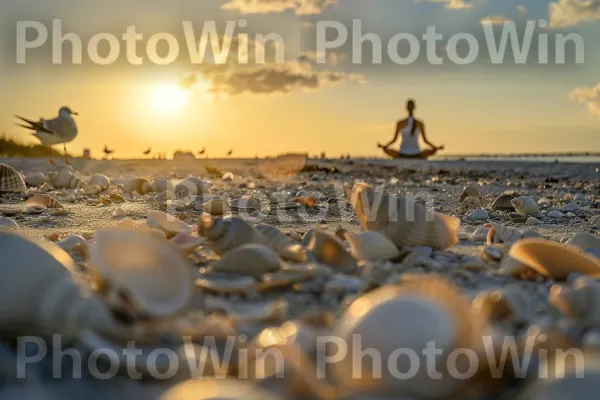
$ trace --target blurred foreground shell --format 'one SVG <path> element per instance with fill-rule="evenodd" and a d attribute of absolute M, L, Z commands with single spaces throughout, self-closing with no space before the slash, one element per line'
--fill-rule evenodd
<path fill-rule="evenodd" d="M 161 400 L 213 400 L 217 399 L 224 400 L 282 400 L 282 399 L 247 382 L 241 380 L 227 379 L 205 379 L 197 380 L 195 379 L 178 384 L 166 392 L 161 398 Z"/>
<path fill-rule="evenodd" d="M 472 211 L 480 209 L 482 207 L 480 199 L 475 197 L 467 197 L 461 204 L 460 202 L 459 211 L 460 213 L 464 215 Z"/>
<path fill-rule="evenodd" d="M 458 231 L 460 224 L 460 219 L 435 212 L 409 198 L 397 198 L 382 192 L 375 192 L 370 186 L 363 184 L 357 184 L 353 189 L 351 201 L 364 229 L 368 231 L 378 231 L 392 240 L 397 247 L 410 246 L 426 246 L 441 250 L 447 249 L 455 245 L 458 241 Z"/>
<path fill-rule="evenodd" d="M 560 310 L 565 316 L 585 328 L 600 327 L 600 283 L 588 277 L 580 277 L 575 280 L 570 287 L 555 285 L 550 292 L 550 302 Z"/>
<path fill-rule="evenodd" d="M 21 205 L 11 205 L 3 204 L 1 205 L 0 206 L 0 214 L 2 214 L 6 216 L 11 216 L 19 214 L 22 212 L 24 207 Z"/>
<path fill-rule="evenodd" d="M 65 208 L 62 204 L 51 196 L 44 194 L 38 194 L 29 198 L 25 203 L 26 206 L 38 205 L 53 209 L 60 208 Z"/>
<path fill-rule="evenodd" d="M 346 250 L 343 242 L 336 236 L 320 230 L 314 230 L 307 233 L 307 237 L 302 240 L 307 242 L 306 248 L 321 262 L 343 272 L 354 272 L 357 267 L 356 261 Z"/>
<path fill-rule="evenodd" d="M 395 244 L 389 239 L 381 233 L 374 231 L 356 234 L 348 232 L 345 233 L 346 240 L 350 243 L 351 253 L 357 260 L 390 260 L 399 256 L 399 252 Z"/>
<path fill-rule="evenodd" d="M 511 258 L 527 266 L 542 275 L 554 278 L 558 280 L 565 280 L 569 274 L 576 273 L 590 276 L 600 278 L 600 260 L 592 255 L 588 254 L 577 248 L 572 246 L 549 241 L 544 239 L 537 239 L 533 238 L 519 241 L 510 250 L 509 255 Z"/>
<path fill-rule="evenodd" d="M 20 173 L 10 166 L 5 164 L 0 163 L 0 193 L 7 192 L 17 193 L 26 191 L 27 189 L 23 178 Z"/>
<path fill-rule="evenodd" d="M 252 276 L 256 278 L 260 278 L 265 274 L 278 269 L 281 263 L 279 258 L 275 252 L 266 246 L 259 244 L 247 244 L 239 247 L 225 254 L 211 266 L 215 271 L 233 273 L 244 275 Z"/>
<path fill-rule="evenodd" d="M 103 175 L 95 175 L 90 178 L 88 185 L 96 185 L 100 186 L 103 191 L 109 189 L 110 185 L 110 180 L 107 176 Z"/>
<path fill-rule="evenodd" d="M 105 290 L 103 294 L 111 308 L 119 310 L 123 307 L 131 307 L 133 312 L 154 317 L 163 317 L 175 314 L 189 303 L 193 287 L 190 265 L 182 255 L 165 241 L 143 231 L 117 228 L 102 230 L 97 233 L 96 244 L 91 250 L 91 263 L 104 282 Z"/>
<path fill-rule="evenodd" d="M 503 194 L 495 199 L 492 204 L 491 206 L 492 210 L 497 211 L 515 211 L 515 207 L 513 206 L 512 201 L 515 198 L 511 195 L 507 194 Z"/>
<path fill-rule="evenodd" d="M 203 214 L 198 224 L 198 234 L 207 238 L 212 245 L 214 252 L 218 255 L 222 255 L 231 250 L 240 246 L 253 243 L 264 243 L 264 239 L 259 231 L 242 219 L 236 217 L 226 218 L 215 218 L 208 214 Z"/>
<path fill-rule="evenodd" d="M 148 179 L 142 178 L 135 178 L 125 182 L 123 188 L 123 192 L 127 194 L 131 194 L 135 192 L 142 195 L 149 193 L 153 191 L 152 185 Z"/>
<path fill-rule="evenodd" d="M 0 231 L 6 230 L 10 230 L 19 228 L 18 224 L 12 219 L 10 218 L 4 217 L 0 217 Z"/>
<path fill-rule="evenodd" d="M 490 321 L 507 321 L 513 323 L 526 323 L 532 318 L 534 311 L 534 304 L 532 298 L 521 288 L 514 286 L 509 286 L 503 289 L 485 292 L 480 294 L 473 300 L 472 305 L 475 311 L 483 313 Z"/>
<path fill-rule="evenodd" d="M 535 215 L 539 214 L 540 212 L 539 206 L 533 198 L 524 196 L 511 200 L 511 203 L 515 209 L 517 213 L 524 216 Z"/>

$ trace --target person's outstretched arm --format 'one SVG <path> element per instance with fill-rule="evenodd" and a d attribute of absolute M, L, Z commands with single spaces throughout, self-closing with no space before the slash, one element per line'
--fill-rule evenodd
<path fill-rule="evenodd" d="M 397 141 L 400 132 L 403 127 L 403 125 L 401 121 L 400 120 L 397 124 L 395 134 L 393 140 L 386 145 L 383 145 L 379 144 L 379 147 L 384 148 L 386 148 L 390 146 Z"/>
<path fill-rule="evenodd" d="M 422 134 L 423 141 L 434 150 L 442 150 L 443 148 L 443 146 L 438 147 L 431 143 L 428 139 L 426 135 L 425 123 L 421 123 L 420 129 Z"/>

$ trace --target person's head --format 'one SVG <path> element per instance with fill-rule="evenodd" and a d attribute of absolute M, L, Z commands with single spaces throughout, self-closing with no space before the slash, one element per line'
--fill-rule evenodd
<path fill-rule="evenodd" d="M 413 115 L 414 111 L 416 108 L 416 103 L 414 100 L 410 99 L 407 101 L 406 108 L 407 110 L 410 115 Z"/>

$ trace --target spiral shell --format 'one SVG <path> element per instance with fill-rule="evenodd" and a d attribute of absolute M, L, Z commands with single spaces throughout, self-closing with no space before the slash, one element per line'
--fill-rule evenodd
<path fill-rule="evenodd" d="M 67 168 L 63 168 L 50 174 L 49 178 L 49 182 L 56 188 L 63 189 L 79 189 L 85 187 L 86 185 L 80 177 L 71 172 L 71 170 Z"/>
<path fill-rule="evenodd" d="M 0 193 L 7 192 L 11 192 L 15 193 L 24 192 L 27 190 L 25 183 L 21 174 L 13 168 L 6 164 L 0 163 Z"/>
<path fill-rule="evenodd" d="M 242 219 L 236 217 L 226 218 L 214 218 L 208 214 L 203 214 L 198 224 L 198 234 L 207 238 L 212 245 L 213 251 L 220 256 L 237 247 L 248 244 L 257 243 L 265 243 L 264 239 L 260 232 Z"/>
<path fill-rule="evenodd" d="M 285 260 L 297 263 L 306 263 L 308 260 L 308 255 L 305 249 L 300 245 L 294 244 L 290 238 L 282 233 L 279 229 L 270 225 L 257 225 L 256 229 L 262 236 L 265 244 L 277 252 L 279 256 Z"/>
<path fill-rule="evenodd" d="M 540 210 L 538 205 L 533 198 L 524 196 L 511 200 L 511 203 L 515 209 L 516 212 L 521 215 L 526 216 L 540 214 Z"/>
<path fill-rule="evenodd" d="M 123 192 L 129 194 L 135 192 L 141 195 L 147 194 L 153 191 L 152 185 L 148 179 L 142 178 L 135 178 L 125 182 L 123 188 Z"/>
<path fill-rule="evenodd" d="M 281 265 L 281 261 L 275 252 L 266 246 L 259 244 L 247 244 L 236 248 L 228 252 L 212 265 L 213 271 L 233 273 L 261 278 L 265 274 L 274 271 Z"/>
<path fill-rule="evenodd" d="M 389 239 L 381 233 L 375 231 L 365 232 L 366 233 L 354 234 L 347 231 L 344 236 L 350 244 L 350 250 L 352 255 L 359 260 L 390 260 L 399 256 L 399 252 L 395 244 Z"/>
<path fill-rule="evenodd" d="M 51 196 L 44 194 L 38 194 L 29 198 L 25 203 L 26 206 L 38 205 L 43 206 L 47 208 L 54 209 L 65 208 L 62 204 Z"/>
<path fill-rule="evenodd" d="M 103 192 L 104 191 L 109 189 L 111 183 L 109 178 L 107 176 L 103 175 L 95 175 L 90 178 L 88 185 L 99 185 Z"/>
<path fill-rule="evenodd" d="M 571 287 L 565 287 L 557 285 L 553 286 L 550 292 L 550 302 L 555 306 L 566 316 L 584 328 L 596 327 L 600 326 L 600 283 L 588 277 L 580 277 L 573 282 Z"/>
<path fill-rule="evenodd" d="M 358 184 L 353 188 L 351 200 L 363 228 L 368 231 L 378 231 L 392 240 L 397 247 L 410 246 L 427 246 L 436 249 L 445 250 L 455 245 L 458 241 L 458 231 L 460 224 L 460 219 L 435 212 L 409 198 L 397 198 L 378 191 L 377 194 L 370 186 L 363 184 Z"/>

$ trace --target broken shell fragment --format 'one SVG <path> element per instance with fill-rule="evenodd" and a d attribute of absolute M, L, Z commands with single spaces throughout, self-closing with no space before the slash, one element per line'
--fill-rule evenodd
<path fill-rule="evenodd" d="M 69 253 L 73 252 L 77 252 L 85 257 L 89 256 L 89 246 L 86 240 L 81 236 L 77 235 L 68 236 L 68 237 L 56 243 L 57 246 Z"/>
<path fill-rule="evenodd" d="M 358 234 L 347 232 L 345 234 L 346 241 L 347 239 L 350 244 L 350 250 L 352 255 L 359 260 L 390 260 L 398 257 L 400 253 L 392 241 L 381 233 L 374 231 L 367 232 Z"/>
<path fill-rule="evenodd" d="M 127 212 L 122 208 L 118 207 L 113 212 L 113 217 L 117 218 L 121 218 L 127 216 Z"/>
<path fill-rule="evenodd" d="M 281 204 L 287 202 L 288 197 L 287 194 L 283 193 L 275 193 L 270 196 L 269 200 L 269 204 L 274 205 L 275 205 Z"/>
<path fill-rule="evenodd" d="M 190 235 L 186 233 L 178 233 L 174 238 L 169 239 L 169 243 L 176 247 L 185 257 L 193 253 L 197 248 L 201 246 L 206 242 L 206 238 L 199 237 Z"/>
<path fill-rule="evenodd" d="M 254 198 L 241 198 L 239 199 L 235 199 L 231 201 L 230 205 L 232 209 L 241 210 L 257 210 L 261 208 L 261 206 L 260 201 Z"/>
<path fill-rule="evenodd" d="M 189 197 L 190 198 L 208 193 L 212 185 L 208 182 L 196 177 L 191 177 L 183 180 L 176 185 L 174 191 L 176 197 L 179 198 Z"/>
<path fill-rule="evenodd" d="M 217 261 L 212 265 L 213 271 L 233 273 L 250 276 L 257 278 L 261 278 L 265 274 L 274 271 L 279 268 L 281 261 L 275 252 L 266 246 L 259 244 L 249 244 L 241 246 L 230 251 L 225 254 Z"/>
<path fill-rule="evenodd" d="M 539 214 L 540 210 L 537 203 L 533 198 L 524 196 L 511 200 L 511 203 L 515 209 L 517 213 L 524 216 L 535 215 Z"/>
<path fill-rule="evenodd" d="M 560 219 L 564 217 L 564 215 L 562 212 L 558 211 L 555 210 L 548 213 L 548 217 L 555 219 Z"/>
<path fill-rule="evenodd" d="M 19 214 L 23 211 L 23 206 L 19 205 L 10 205 L 2 204 L 4 205 L 0 205 L 0 213 L 6 216 L 11 216 Z"/>
<path fill-rule="evenodd" d="M 468 215 L 468 218 L 473 221 L 481 221 L 488 220 L 489 218 L 489 214 L 487 210 L 479 209 L 481 210 L 475 210 Z"/>
<path fill-rule="evenodd" d="M 595 235 L 590 234 L 586 232 L 581 232 L 576 234 L 573 238 L 568 241 L 567 244 L 574 246 L 582 250 L 592 254 L 600 258 L 600 237 Z"/>

